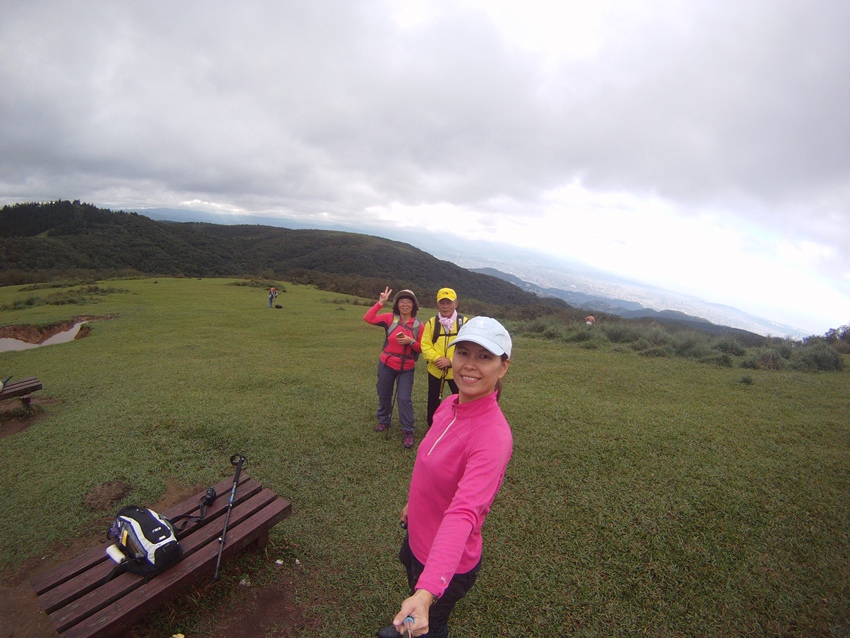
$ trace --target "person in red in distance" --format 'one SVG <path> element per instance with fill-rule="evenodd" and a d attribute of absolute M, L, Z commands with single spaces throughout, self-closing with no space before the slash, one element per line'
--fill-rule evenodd
<path fill-rule="evenodd" d="M 387 430 L 390 426 L 393 409 L 393 389 L 396 388 L 396 398 L 402 430 L 404 448 L 414 447 L 414 414 L 412 396 L 416 360 L 421 350 L 422 324 L 416 317 L 419 305 L 415 295 L 411 290 L 400 290 L 393 298 L 392 313 L 380 313 L 393 290 L 387 287 L 379 296 L 379 301 L 369 309 L 363 317 L 366 322 L 375 325 L 383 325 L 386 331 L 386 337 L 378 365 L 377 382 L 376 386 L 379 402 L 377 413 L 377 425 L 374 429 L 379 432 Z"/>
<path fill-rule="evenodd" d="M 509 367 L 512 345 L 509 333 L 497 320 L 486 317 L 476 317 L 463 324 L 455 340 L 452 364 L 459 394 L 448 396 L 436 410 L 432 425 L 419 445 L 410 483 L 408 501 L 401 513 L 401 522 L 408 530 L 399 553 L 400 560 L 405 567 L 411 595 L 403 601 L 392 625 L 381 629 L 378 638 L 395 638 L 404 631 L 429 638 L 447 638 L 448 619 L 456 604 L 474 586 L 481 564 L 483 523 L 500 488 L 512 453 L 512 432 L 498 404 L 502 379 Z"/>

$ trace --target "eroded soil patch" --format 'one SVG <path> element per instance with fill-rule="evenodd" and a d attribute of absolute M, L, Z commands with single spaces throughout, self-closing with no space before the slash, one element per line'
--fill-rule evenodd
<path fill-rule="evenodd" d="M 27 324 L 0 326 L 0 338 L 10 338 L 32 344 L 40 344 L 58 334 L 69 330 L 79 323 L 100 320 L 111 319 L 113 316 L 89 316 L 83 315 L 73 319 L 46 326 L 37 326 L 33 324 Z M 85 338 L 91 331 L 91 327 L 83 324 L 74 339 Z"/>
<path fill-rule="evenodd" d="M 26 408 L 22 406 L 21 402 L 18 398 L 8 399 L 0 403 L 0 438 L 16 434 L 25 431 L 45 416 L 44 407 L 56 404 L 54 399 L 32 396 L 30 407 Z"/>

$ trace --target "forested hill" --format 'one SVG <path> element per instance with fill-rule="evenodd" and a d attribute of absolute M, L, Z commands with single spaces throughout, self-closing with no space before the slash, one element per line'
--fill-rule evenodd
<path fill-rule="evenodd" d="M 396 290 L 407 286 L 429 301 L 443 285 L 455 288 L 463 300 L 510 306 L 545 306 L 564 309 L 569 307 L 560 300 L 542 299 L 498 278 L 466 270 L 407 244 L 362 234 L 314 230 L 295 230 L 268 226 L 162 222 L 135 213 L 115 212 L 79 202 L 59 201 L 48 203 L 22 203 L 0 208 L 0 283 L 9 284 L 34 273 L 80 270 L 107 273 L 134 271 L 146 274 L 178 276 L 230 276 L 267 277 L 312 284 L 328 289 L 373 299 L 386 285 Z"/>

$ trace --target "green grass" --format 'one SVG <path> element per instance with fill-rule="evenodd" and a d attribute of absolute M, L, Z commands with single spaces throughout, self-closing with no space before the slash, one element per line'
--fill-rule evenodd
<path fill-rule="evenodd" d="M 519 335 L 501 403 L 514 432 L 515 450 L 503 487 L 485 527 L 485 565 L 477 586 L 456 610 L 452 625 L 457 636 L 850 636 L 850 416 L 847 372 L 810 374 L 750 369 L 746 374 L 685 359 L 644 357 L 627 348 L 614 352 Z M 316 636 L 369 635 L 393 616 L 404 593 L 402 570 L 395 557 L 402 535 L 396 519 L 405 497 L 414 455 L 402 448 L 397 426 L 388 440 L 374 432 L 376 362 L 384 332 L 361 321 L 365 307 L 342 302 L 351 298 L 287 283 L 280 310 L 269 310 L 263 288 L 231 285 L 233 280 L 156 278 L 100 282 L 113 292 L 73 306 L 38 305 L 12 311 L 16 300 L 32 293 L 0 287 L 0 324 L 48 324 L 85 314 L 115 317 L 95 324 L 90 337 L 67 344 L 0 354 L 0 375 L 38 376 L 53 404 L 30 430 L 0 439 L 5 479 L 0 486 L 0 569 L 14 569 L 70 534 L 85 532 L 114 512 L 91 512 L 81 503 L 88 490 L 107 481 L 123 480 L 134 489 L 125 502 L 155 503 L 171 476 L 186 485 L 207 485 L 231 474 L 228 457 L 238 450 L 248 458 L 247 472 L 293 502 L 294 514 L 274 529 L 267 559 L 245 558 L 235 568 L 252 571 L 255 579 L 294 578 L 295 597 Z M 182 622 L 197 625 L 212 606 L 226 604 L 229 579 L 216 594 L 189 596 Z M 420 436 L 425 412 L 426 371 L 420 363 L 414 393 Z M 169 621 L 164 612 L 152 618 L 152 637 Z M 283 571 L 271 567 L 278 556 L 287 560 Z"/>

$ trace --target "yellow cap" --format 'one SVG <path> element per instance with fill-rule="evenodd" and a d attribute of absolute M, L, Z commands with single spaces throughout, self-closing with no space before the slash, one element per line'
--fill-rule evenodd
<path fill-rule="evenodd" d="M 452 301 L 457 301 L 457 296 L 454 290 L 450 288 L 443 288 L 438 291 L 437 296 L 437 301 L 444 299 L 448 299 Z"/>

